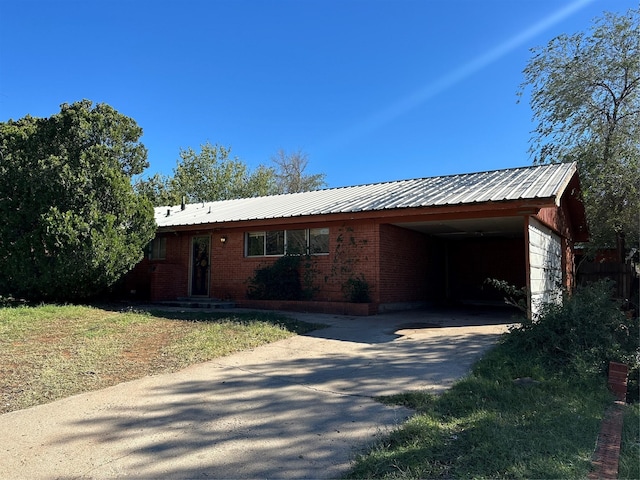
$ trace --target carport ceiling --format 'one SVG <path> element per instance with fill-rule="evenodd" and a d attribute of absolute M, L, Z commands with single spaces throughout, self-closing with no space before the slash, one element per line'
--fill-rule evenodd
<path fill-rule="evenodd" d="M 496 217 L 494 218 L 462 219 L 456 220 L 444 220 L 404 223 L 395 223 L 394 225 L 434 236 L 453 239 L 464 238 L 493 237 L 506 237 L 513 238 L 522 237 L 524 234 L 523 217 Z"/>

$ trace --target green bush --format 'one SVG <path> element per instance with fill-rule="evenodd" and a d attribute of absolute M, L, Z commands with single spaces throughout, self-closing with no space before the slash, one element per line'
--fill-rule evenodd
<path fill-rule="evenodd" d="M 542 305 L 540 314 L 532 320 L 524 320 L 521 325 L 512 329 L 509 341 L 515 342 L 528 351 L 534 351 L 544 355 L 551 363 L 557 363 L 584 371 L 601 372 L 605 371 L 609 361 L 617 361 L 629 365 L 631 369 L 637 368 L 639 351 L 639 324 L 637 318 L 629 318 L 621 311 L 619 302 L 613 300 L 611 282 L 606 280 L 579 287 L 572 295 L 566 295 L 561 305 L 551 303 Z"/>
<path fill-rule="evenodd" d="M 284 255 L 271 265 L 259 268 L 255 271 L 255 275 L 249 281 L 247 296 L 252 299 L 269 300 L 300 300 L 303 295 L 300 278 L 299 270 L 300 260 L 300 256 Z"/>
<path fill-rule="evenodd" d="M 343 292 L 347 301 L 354 303 L 366 303 L 370 302 L 370 292 L 369 285 L 362 275 L 350 278 L 343 284 Z"/>

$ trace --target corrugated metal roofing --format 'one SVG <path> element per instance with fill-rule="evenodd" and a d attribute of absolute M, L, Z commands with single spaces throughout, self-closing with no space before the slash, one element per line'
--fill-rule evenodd
<path fill-rule="evenodd" d="M 557 201 L 576 170 L 574 162 L 547 165 L 405 180 L 355 186 L 335 188 L 299 193 L 190 204 L 182 211 L 180 206 L 155 208 L 155 218 L 159 227 L 167 227 L 254 220 L 285 218 L 304 216 L 436 206 L 470 204 L 526 199 L 553 199 Z"/>

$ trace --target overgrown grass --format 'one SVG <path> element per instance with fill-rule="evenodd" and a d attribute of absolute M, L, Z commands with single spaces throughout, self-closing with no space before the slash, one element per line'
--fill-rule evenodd
<path fill-rule="evenodd" d="M 605 366 L 607 360 L 625 361 L 637 370 L 638 348 L 638 320 L 625 318 L 611 299 L 606 282 L 587 287 L 566 299 L 562 306 L 549 305 L 537 322 L 526 322 L 504 337 L 500 343 L 476 364 L 471 374 L 440 396 L 417 392 L 382 398 L 382 402 L 405 405 L 416 410 L 416 415 L 357 460 L 348 478 L 517 478 L 586 478 L 592 467 L 591 462 L 604 413 L 614 399 L 606 384 Z M 640 478 L 638 470 L 638 405 L 628 408 L 620 465 L 620 478 Z"/>
<path fill-rule="evenodd" d="M 66 306 L 45 305 L 36 307 L 0 308 L 0 414 L 44 403 L 82 392 L 101 388 L 148 375 L 171 372 L 190 365 L 285 338 L 292 335 L 305 333 L 320 326 L 295 321 L 287 317 L 270 313 L 190 313 L 118 311 L 84 306 Z"/>
<path fill-rule="evenodd" d="M 625 406 L 626 410 L 624 418 L 621 447 L 618 479 L 640 479 L 640 403 L 635 404 Z"/>

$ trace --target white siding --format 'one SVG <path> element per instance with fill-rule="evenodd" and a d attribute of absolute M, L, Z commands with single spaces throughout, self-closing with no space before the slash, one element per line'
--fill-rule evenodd
<path fill-rule="evenodd" d="M 528 227 L 529 237 L 529 249 L 531 304 L 531 310 L 534 317 L 538 312 L 541 303 L 560 302 L 562 298 L 561 294 L 562 276 L 562 259 L 561 240 L 559 236 L 533 218 L 530 218 Z"/>

